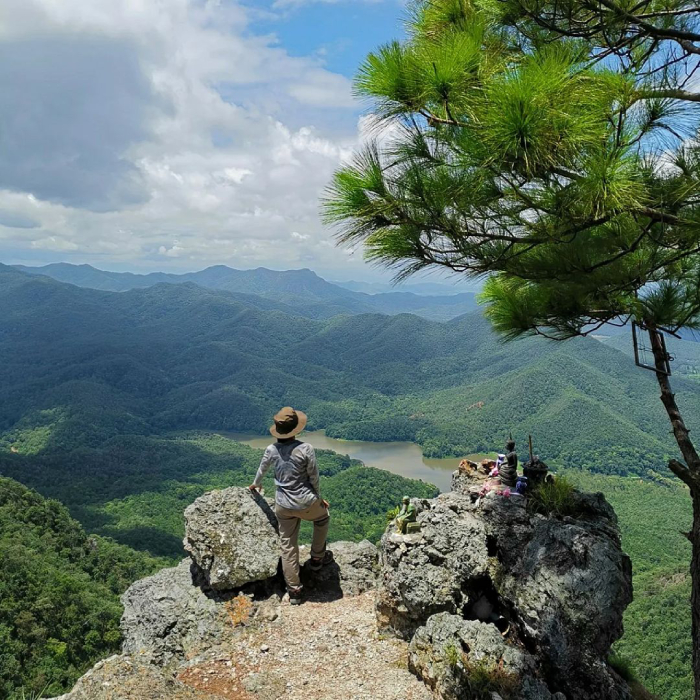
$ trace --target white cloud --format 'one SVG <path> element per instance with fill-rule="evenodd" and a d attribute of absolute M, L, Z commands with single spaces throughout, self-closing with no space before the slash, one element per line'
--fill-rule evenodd
<path fill-rule="evenodd" d="M 285 267 L 308 265 L 326 269 L 348 265 L 318 220 L 318 198 L 337 165 L 348 157 L 359 139 L 348 79 L 324 69 L 315 57 L 290 57 L 273 37 L 253 34 L 245 7 L 237 3 L 205 0 L 2 0 L 0 14 L 0 144 L 8 155 L 0 166 L 0 249 L 21 257 L 21 251 L 42 251 L 42 256 L 108 265 L 120 263 L 153 268 L 163 264 L 189 269 L 220 262 L 242 267 L 264 264 Z"/>

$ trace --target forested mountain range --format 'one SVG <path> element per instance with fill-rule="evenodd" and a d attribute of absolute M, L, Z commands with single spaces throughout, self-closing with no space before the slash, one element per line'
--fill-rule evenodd
<path fill-rule="evenodd" d="M 325 428 L 331 436 L 376 440 L 407 439 L 419 441 L 430 456 L 446 456 L 498 448 L 511 431 L 524 449 L 526 434 L 532 434 L 543 457 L 605 473 L 664 474 L 666 457 L 674 452 L 653 375 L 636 368 L 626 354 L 588 338 L 560 344 L 538 338 L 502 344 L 478 312 L 441 324 L 410 315 L 357 315 L 318 320 L 301 317 L 285 305 L 255 296 L 208 290 L 194 285 L 162 285 L 116 294 L 62 284 L 45 277 L 33 277 L 6 267 L 0 269 L 0 290 L 4 307 L 0 323 L 0 377 L 5 391 L 0 416 L 4 444 L 22 452 L 40 440 L 69 445 L 78 434 L 96 442 L 116 432 L 146 434 L 175 429 L 265 430 L 270 416 L 281 403 L 307 407 L 313 428 Z M 695 382 L 678 376 L 677 393 L 691 423 L 700 412 L 700 392 Z"/>
<path fill-rule="evenodd" d="M 143 275 L 102 271 L 88 265 L 72 265 L 63 262 L 36 268 L 21 266 L 15 267 L 28 274 L 45 275 L 62 282 L 99 290 L 120 292 L 151 287 L 158 284 L 177 284 L 194 283 L 204 288 L 239 293 L 250 294 L 282 302 L 301 315 L 311 318 L 328 318 L 340 314 L 378 313 L 387 314 L 411 313 L 436 320 L 446 320 L 476 309 L 475 293 L 466 292 L 450 295 L 424 296 L 408 292 L 396 291 L 372 294 L 352 290 L 326 281 L 308 269 L 277 271 L 261 268 L 250 270 L 238 270 L 222 265 L 214 266 L 198 272 L 181 274 L 155 273 Z"/>
<path fill-rule="evenodd" d="M 353 291 L 364 292 L 370 294 L 384 293 L 401 291 L 422 295 L 436 296 L 441 295 L 452 295 L 472 291 L 481 285 L 472 283 L 467 287 L 462 281 L 448 278 L 442 282 L 417 281 L 408 283 L 402 282 L 398 285 L 382 282 L 375 282 L 351 280 L 347 281 L 330 281 L 336 285 Z"/>

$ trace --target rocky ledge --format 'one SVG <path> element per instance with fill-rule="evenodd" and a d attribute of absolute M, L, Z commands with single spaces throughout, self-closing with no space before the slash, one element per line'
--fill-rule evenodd
<path fill-rule="evenodd" d="M 414 501 L 421 532 L 400 536 L 390 524 L 378 549 L 369 542 L 332 544 L 336 562 L 317 573 L 302 569 L 312 614 L 346 598 L 359 595 L 357 610 L 369 610 L 364 602 L 369 594 L 375 600 L 376 622 L 365 620 L 365 628 L 375 627 L 376 640 L 396 640 L 390 663 L 398 683 L 423 696 L 395 667 L 396 651 L 402 644 L 410 671 L 425 683 L 425 692 L 447 699 L 530 700 L 629 700 L 631 692 L 606 661 L 612 644 L 622 635 L 622 615 L 632 596 L 631 565 L 621 548 L 615 514 L 601 495 L 573 494 L 569 517 L 535 513 L 521 496 L 477 495 L 465 475 L 455 473 L 453 491 L 431 500 Z M 270 503 L 245 489 L 233 488 L 204 495 L 186 510 L 185 548 L 191 556 L 179 565 L 133 584 L 123 596 L 123 654 L 96 665 L 63 700 L 139 698 L 297 697 L 288 689 L 260 691 L 254 684 L 238 694 L 205 693 L 184 681 L 197 677 L 191 666 L 199 659 L 230 659 L 250 653 L 250 629 L 243 638 L 241 629 L 258 623 L 258 639 L 267 634 L 262 624 L 302 624 L 304 616 L 285 614 L 277 545 L 277 525 Z M 313 695 L 313 687 L 304 687 L 302 697 L 374 697 L 358 676 L 358 684 L 326 688 L 327 696 Z M 334 659 L 313 644 L 307 654 L 318 654 L 319 668 L 333 668 Z M 337 654 L 361 654 L 351 645 Z M 381 690 L 375 697 L 392 697 Z"/>
<path fill-rule="evenodd" d="M 402 537 L 387 530 L 380 547 L 382 574 L 377 605 L 379 627 L 410 640 L 410 668 L 443 698 L 480 698 L 475 683 L 508 697 L 528 699 L 617 700 L 631 697 L 626 683 L 616 675 L 606 662 L 612 644 L 623 635 L 622 616 L 632 597 L 631 560 L 622 552 L 615 513 L 601 495 L 571 494 L 570 510 L 575 516 L 558 517 L 533 513 L 522 496 L 506 497 L 493 492 L 484 497 L 477 495 L 463 476 L 456 474 L 452 491 L 432 500 L 416 502 L 421 535 Z"/>

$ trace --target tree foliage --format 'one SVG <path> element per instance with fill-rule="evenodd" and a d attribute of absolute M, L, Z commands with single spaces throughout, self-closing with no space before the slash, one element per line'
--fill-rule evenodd
<path fill-rule="evenodd" d="M 370 260 L 397 268 L 399 278 L 436 265 L 471 276 L 487 276 L 483 296 L 492 325 L 507 339 L 535 333 L 559 340 L 589 334 L 609 323 L 635 322 L 648 331 L 662 401 L 685 464 L 672 458 L 668 468 L 691 488 L 695 510 L 692 531 L 692 616 L 695 698 L 700 698 L 700 461 L 666 374 L 668 358 L 659 331 L 674 333 L 700 326 L 700 149 L 697 140 L 699 94 L 692 89 L 700 51 L 700 8 L 682 0 L 657 1 L 592 0 L 415 0 L 405 42 L 388 45 L 368 57 L 355 82 L 357 93 L 368 100 L 379 133 L 351 162 L 336 173 L 324 204 L 326 220 L 340 226 L 340 242 L 364 245 Z"/>
<path fill-rule="evenodd" d="M 53 500 L 47 500 L 13 480 L 0 477 L 0 696 L 21 698 L 20 691 L 45 692 L 54 695 L 70 688 L 77 678 L 99 659 L 118 650 L 121 642 L 119 623 L 122 610 L 118 597 L 130 583 L 162 567 L 165 562 L 99 537 L 88 537 L 80 525 L 70 517 L 65 507 Z"/>
<path fill-rule="evenodd" d="M 432 0 L 414 3 L 406 42 L 390 44 L 369 55 L 354 82 L 358 95 L 367 99 L 380 135 L 336 174 L 324 204 L 327 221 L 340 225 L 340 241 L 351 244 L 364 243 L 369 259 L 397 268 L 399 278 L 436 264 L 472 275 L 490 274 L 483 294 L 493 326 L 509 337 L 534 332 L 561 338 L 579 334 L 607 322 L 634 317 L 649 326 L 676 330 L 697 324 L 700 274 L 700 172 L 697 146 L 685 139 L 696 131 L 697 116 L 694 104 L 677 98 L 668 87 L 675 72 L 653 61 L 670 61 L 652 33 L 619 40 L 619 51 L 605 44 L 610 22 L 626 37 L 625 9 L 594 11 L 607 3 L 576 2 Z M 552 24 L 604 16 L 594 36 L 542 27 L 541 13 L 553 13 Z M 647 12 L 662 11 L 651 3 L 639 3 Z"/>

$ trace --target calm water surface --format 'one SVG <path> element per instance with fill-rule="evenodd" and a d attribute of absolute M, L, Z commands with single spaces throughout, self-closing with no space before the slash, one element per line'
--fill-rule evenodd
<path fill-rule="evenodd" d="M 442 491 L 449 491 L 451 487 L 451 474 L 458 466 L 460 459 L 453 458 L 445 459 L 428 459 L 423 456 L 421 448 L 417 444 L 408 442 L 375 442 L 344 440 L 327 437 L 324 431 L 305 431 L 299 439 L 311 443 L 316 449 L 328 449 L 361 461 L 368 466 L 383 469 L 408 478 L 419 479 L 435 485 Z M 265 448 L 273 441 L 271 436 L 262 436 L 249 433 L 236 433 L 226 432 L 222 435 L 256 448 Z M 481 455 L 469 455 L 470 459 L 481 458 Z"/>

